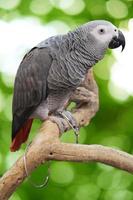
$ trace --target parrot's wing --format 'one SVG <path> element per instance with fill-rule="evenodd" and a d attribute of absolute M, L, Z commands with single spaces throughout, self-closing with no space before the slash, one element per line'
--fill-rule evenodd
<path fill-rule="evenodd" d="M 46 99 L 47 91 L 47 78 L 50 67 L 52 62 L 52 58 L 49 53 L 47 48 L 38 48 L 34 47 L 30 52 L 26 54 L 22 61 L 20 65 L 16 76 L 14 89 L 13 104 L 13 112 L 12 133 L 12 140 L 13 140 L 23 126 L 26 125 L 26 128 L 30 126 L 29 123 L 27 126 L 25 123 L 32 113 L 40 103 L 43 99 Z"/>

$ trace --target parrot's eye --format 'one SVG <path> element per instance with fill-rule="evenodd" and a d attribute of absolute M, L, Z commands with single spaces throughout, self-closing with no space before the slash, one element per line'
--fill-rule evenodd
<path fill-rule="evenodd" d="M 100 30 L 99 28 L 99 33 L 101 34 L 105 33 L 105 31 L 102 27 Z"/>

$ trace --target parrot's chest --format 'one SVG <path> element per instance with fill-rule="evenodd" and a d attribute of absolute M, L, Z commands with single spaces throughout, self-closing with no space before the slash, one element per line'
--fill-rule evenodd
<path fill-rule="evenodd" d="M 53 61 L 51 67 L 49 71 L 48 79 L 48 88 L 55 90 L 59 89 L 72 90 L 76 89 L 84 80 L 86 74 L 90 65 L 90 62 L 87 56 L 85 58 L 78 49 L 73 49 L 69 50 L 66 48 L 59 47 L 57 51 L 51 51 L 52 53 Z"/>
<path fill-rule="evenodd" d="M 50 69 L 48 77 L 48 88 L 54 90 L 64 89 L 69 91 L 72 90 L 76 89 L 80 84 L 84 81 L 87 70 L 80 70 L 81 64 L 78 63 L 73 61 L 74 62 L 70 62 L 66 60 L 58 60 L 60 61 L 54 60 Z"/>

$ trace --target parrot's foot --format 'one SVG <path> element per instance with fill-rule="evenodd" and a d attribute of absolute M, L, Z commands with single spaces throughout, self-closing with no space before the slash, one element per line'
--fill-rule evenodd
<path fill-rule="evenodd" d="M 58 126 L 61 132 L 62 133 L 67 130 L 67 126 L 66 121 L 74 131 L 76 138 L 76 143 L 78 143 L 79 132 L 79 128 L 77 123 L 73 116 L 72 116 L 71 112 L 67 111 L 63 110 L 65 111 L 58 111 L 56 116 L 51 116 L 50 119 L 58 124 Z"/>
<path fill-rule="evenodd" d="M 58 125 L 60 132 L 61 133 L 66 132 L 68 129 L 68 125 L 65 119 L 63 118 L 58 114 L 59 115 L 52 115 L 47 119 L 51 119 L 50 120 Z"/>
<path fill-rule="evenodd" d="M 61 112 L 60 110 L 59 113 L 65 120 L 66 118 L 66 120 L 71 127 L 74 131 L 76 138 L 76 143 L 79 143 L 79 127 L 76 120 L 75 119 L 72 115 L 71 112 L 65 110 Z"/>

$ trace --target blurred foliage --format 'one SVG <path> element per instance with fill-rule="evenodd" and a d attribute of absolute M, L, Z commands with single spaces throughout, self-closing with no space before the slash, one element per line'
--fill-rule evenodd
<path fill-rule="evenodd" d="M 44 189 L 35 189 L 26 181 L 17 189 L 16 193 L 12 196 L 11 200 L 47 199 L 51 200 L 53 199 L 94 200 L 133 200 L 133 177 L 127 173 L 102 164 L 92 163 L 51 162 L 51 177 L 48 187 Z M 90 0 L 0 0 L 0 15 L 1 19 L 8 21 L 21 17 L 30 16 L 39 18 L 43 24 L 57 20 L 62 21 L 72 28 L 87 21 L 97 19 L 104 19 L 109 20 L 118 26 L 127 27 L 128 20 L 133 17 L 133 0 L 94 0 L 96 1 Z M 133 98 L 128 98 L 127 102 L 119 102 L 114 100 L 110 95 L 108 89 L 109 69 L 114 61 L 113 57 L 109 51 L 104 60 L 95 67 L 95 76 L 99 87 L 100 103 L 100 107 L 99 111 L 88 127 L 81 128 L 80 143 L 87 144 L 100 144 L 121 149 L 130 153 L 133 151 L 133 124 L 132 120 L 133 112 Z M 9 153 L 11 125 L 11 104 L 13 89 L 13 77 L 9 77 L 5 74 L 0 73 L 0 174 L 2 175 L 23 152 L 24 146 L 19 152 L 13 153 Z M 37 182 L 41 181 L 47 172 L 47 164 L 46 166 L 42 166 L 33 173 L 32 178 Z M 63 135 L 61 139 L 66 142 L 74 142 L 74 137 L 72 131 Z M 30 138 L 34 137 L 34 134 L 39 126 L 40 122 L 38 121 L 34 124 Z"/>

